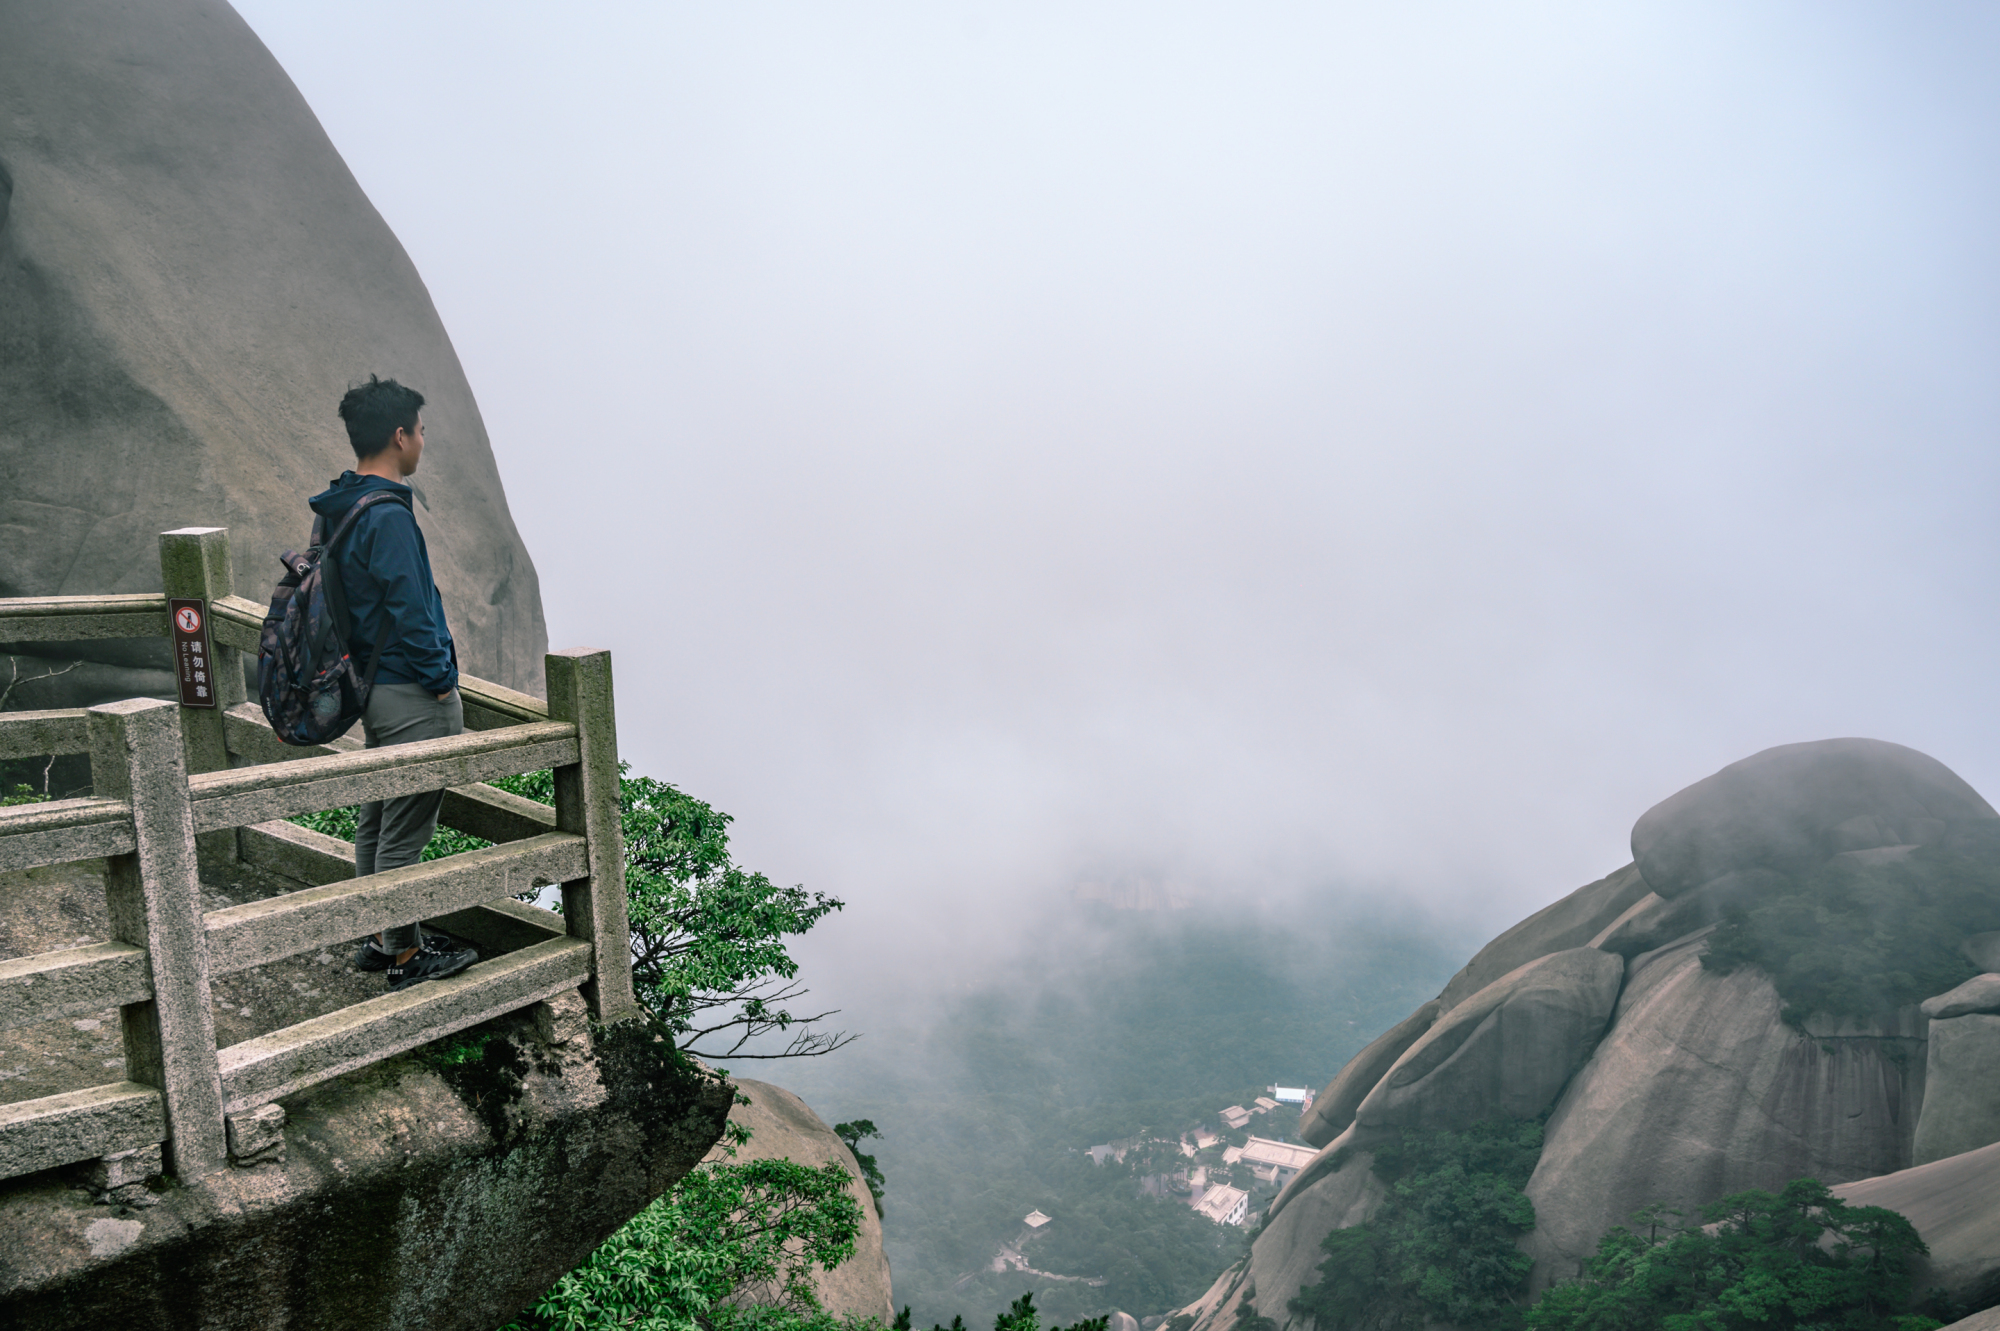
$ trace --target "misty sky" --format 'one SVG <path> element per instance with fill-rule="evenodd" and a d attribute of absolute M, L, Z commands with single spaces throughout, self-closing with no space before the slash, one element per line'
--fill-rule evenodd
<path fill-rule="evenodd" d="M 612 647 L 625 756 L 734 813 L 744 861 L 852 903 L 813 949 L 826 965 L 992 942 L 1000 915 L 1085 879 L 1169 879 L 1219 899 L 1311 902 L 1351 891 L 1424 906 L 1483 935 L 1624 862 L 1635 816 L 1716 767 L 1778 742 L 1863 734 L 1921 747 L 2000 798 L 1996 537 L 2000 8 L 1970 4 L 588 4 L 239 1 L 423 272 L 478 394 L 516 516 L 540 571 L 553 644 Z"/>

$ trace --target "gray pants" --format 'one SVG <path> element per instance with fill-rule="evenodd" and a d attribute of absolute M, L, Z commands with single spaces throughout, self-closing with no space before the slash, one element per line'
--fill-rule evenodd
<path fill-rule="evenodd" d="M 443 792 L 439 790 L 364 804 L 359 809 L 356 843 L 356 877 L 420 862 L 423 849 L 435 830 Z M 456 735 L 463 731 L 462 701 L 456 690 L 443 702 L 418 683 L 378 683 L 372 689 L 363 719 L 366 747 L 372 748 Z M 417 923 L 384 930 L 375 945 L 393 955 L 419 945 L 422 935 Z"/>

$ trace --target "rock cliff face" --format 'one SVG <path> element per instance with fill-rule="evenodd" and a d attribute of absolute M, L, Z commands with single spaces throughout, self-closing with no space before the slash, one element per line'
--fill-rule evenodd
<path fill-rule="evenodd" d="M 882 1243 L 882 1226 L 856 1162 L 843 1141 L 796 1094 L 766 1083 L 739 1078 L 735 1083 L 751 1104 L 732 1107 L 728 1119 L 752 1131 L 750 1143 L 737 1149 L 735 1160 L 784 1159 L 814 1167 L 837 1162 L 853 1176 L 850 1191 L 862 1207 L 862 1229 L 854 1256 L 833 1271 L 817 1273 L 815 1286 L 822 1305 L 834 1314 L 893 1320 L 890 1270 Z M 708 1158 L 712 1160 L 723 1158 L 720 1146 Z"/>
<path fill-rule="evenodd" d="M 1536 1206 L 1537 1226 L 1524 1245 L 1537 1258 L 1536 1285 L 1575 1274 L 1602 1234 L 1654 1200 L 1690 1207 L 1745 1188 L 1777 1189 L 1791 1179 L 1807 1175 L 1834 1184 L 1898 1169 L 1909 1163 L 1924 1064 L 1920 1021 L 1874 1028 L 1797 1030 L 1779 1020 L 1780 1001 L 1768 978 L 1749 969 L 1722 976 L 1701 967 L 1699 938 L 1636 958 L 1609 1033 L 1565 1093 L 1548 1123 L 1542 1159 L 1525 1191 Z"/>
<path fill-rule="evenodd" d="M 380 372 L 424 391 L 427 443 L 417 507 L 465 669 L 538 694 L 546 636 L 534 567 L 514 526 L 476 403 L 420 276 L 277 62 L 224 0 L 12 0 L 0 9 L 0 596 L 158 591 L 157 532 L 192 525 L 229 527 L 238 594 L 268 598 L 281 549 L 302 545 L 311 521 L 303 501 L 354 460 L 334 408 L 349 382 Z M 14 688 L 8 707 L 74 705 L 170 690 L 164 641 L 0 646 L 0 688 L 82 661 L 59 677 Z"/>
<path fill-rule="evenodd" d="M 1989 1187 L 2000 1164 L 2000 974 L 1984 975 L 1925 1003 L 1865 1020 L 1807 1016 L 1788 1023 L 1772 980 L 1751 966 L 1724 973 L 1701 965 L 1709 935 L 1729 911 L 1755 907 L 1837 856 L 1872 864 L 1990 834 L 2000 816 L 1955 774 L 1921 753 L 1878 741 L 1846 739 L 1774 748 L 1735 764 L 1650 809 L 1633 829 L 1634 863 L 1532 915 L 1491 942 L 1438 995 L 1355 1057 L 1318 1098 L 1299 1135 L 1322 1150 L 1276 1199 L 1248 1258 L 1190 1308 L 1198 1331 L 1230 1327 L 1244 1302 L 1286 1327 L 1299 1321 L 1286 1304 L 1316 1277 L 1326 1233 L 1368 1221 L 1385 1194 L 1372 1155 L 1406 1129 L 1457 1128 L 1483 1118 L 1548 1116 L 1544 1152 L 1527 1188 L 1538 1222 L 1522 1245 L 1535 1259 L 1534 1289 L 1575 1273 L 1605 1231 L 1653 1201 L 1691 1209 L 1731 1192 L 1813 1175 L 1856 1199 L 1905 1209 L 1936 1251 L 1924 1280 L 1976 1305 L 2000 1298 L 2000 1188 Z M 2000 935 L 1966 937 L 1962 950 L 1972 965 L 2000 972 Z"/>
<path fill-rule="evenodd" d="M 360 1327 L 423 1327 L 438 1331 L 487 1331 L 506 1322 L 699 1161 L 720 1133 L 730 1096 L 727 1085 L 686 1081 L 651 1048 L 651 1038 L 627 1028 L 593 1044 L 580 1035 L 564 1050 L 542 1045 L 527 1022 L 518 1022 L 469 1080 L 452 1081 L 413 1056 L 392 1060 L 291 1097 L 270 1160 L 153 1193 L 129 1184 L 136 1205 L 99 1203 L 71 1169 L 8 1181 L 0 1207 L 0 1326 L 85 1331 L 117 1326 L 186 1328 L 190 1331 L 340 1331 Z"/>

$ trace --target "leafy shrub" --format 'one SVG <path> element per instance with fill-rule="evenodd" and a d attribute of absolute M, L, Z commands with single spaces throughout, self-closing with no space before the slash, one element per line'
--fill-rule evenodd
<path fill-rule="evenodd" d="M 1661 1227 L 1659 1210 L 1640 1215 L 1646 1234 L 1619 1227 L 1604 1237 L 1583 1278 L 1553 1287 L 1524 1317 L 1529 1331 L 1931 1331 L 1942 1324 L 1931 1318 L 1900 1313 L 1910 1294 L 1909 1259 L 1928 1250 L 1905 1217 L 1885 1208 L 1848 1206 L 1815 1179 L 1798 1179 L 1777 1194 L 1753 1190 L 1732 1195 L 1702 1209 L 1709 1227 Z"/>
<path fill-rule="evenodd" d="M 1288 1308 L 1313 1319 L 1319 1331 L 1394 1331 L 1442 1321 L 1470 1330 L 1517 1326 L 1531 1260 L 1516 1247 L 1517 1237 L 1535 1227 L 1534 1208 L 1522 1191 L 1540 1157 L 1543 1130 L 1539 1121 L 1490 1121 L 1461 1132 L 1406 1132 L 1399 1143 L 1376 1152 L 1374 1170 L 1391 1183 L 1388 1197 L 1367 1225 L 1335 1230 L 1325 1237 L 1318 1283 L 1304 1287 Z"/>
<path fill-rule="evenodd" d="M 1033 1305 L 1033 1293 L 1024 1293 L 1008 1309 L 996 1318 L 994 1331 L 1039 1331 L 1040 1315 Z M 1051 1331 L 1106 1331 L 1109 1315 L 1081 1320 L 1068 1328 L 1052 1328 Z"/>
<path fill-rule="evenodd" d="M 523 1316 L 502 1331 L 833 1331 L 880 1326 L 870 1319 L 838 1319 L 822 1309 L 811 1286 L 815 1270 L 832 1269 L 852 1255 L 861 1222 L 860 1206 L 848 1191 L 851 1175 L 836 1163 L 812 1169 L 783 1159 L 699 1166 L 622 1228 L 582 1264 L 563 1277 Z"/>
<path fill-rule="evenodd" d="M 996 1317 L 995 1331 L 1039 1331 L 1041 1313 L 1034 1307 L 1032 1293 L 1024 1293 Z M 1109 1319 L 1107 1315 L 1093 1318 L 1082 1319 L 1069 1328 L 1052 1328 L 1051 1331 L 1106 1331 Z M 906 1305 L 891 1324 L 891 1331 L 913 1331 L 910 1307 Z M 948 1331 L 965 1331 L 963 1316 L 955 1315 Z M 942 1324 L 933 1326 L 932 1331 L 947 1331 Z"/>
<path fill-rule="evenodd" d="M 1795 1025 L 1814 1012 L 1866 1018 L 1944 992 L 1976 973 L 1957 949 L 1967 935 L 2000 928 L 2000 831 L 1962 833 L 1943 844 L 1923 847 L 1899 860 L 1874 866 L 1839 858 L 1794 880 L 1796 885 L 1728 918 L 1708 940 L 1703 966 L 1725 974 L 1749 964 L 1769 974 L 1786 1005 L 1784 1018 Z"/>

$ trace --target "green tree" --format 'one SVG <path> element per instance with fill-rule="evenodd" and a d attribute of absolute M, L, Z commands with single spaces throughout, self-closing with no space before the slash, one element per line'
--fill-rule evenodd
<path fill-rule="evenodd" d="M 731 816 L 657 779 L 631 776 L 621 763 L 620 796 L 636 995 L 651 1023 L 681 1049 L 710 1062 L 814 1056 L 832 1052 L 855 1037 L 818 1028 L 833 1012 L 796 1015 L 788 1005 L 804 995 L 786 940 L 806 932 L 844 902 L 799 886 L 783 887 L 732 862 L 727 841 Z M 502 790 L 545 804 L 553 802 L 553 773 L 545 770 L 496 780 Z M 337 809 L 295 818 L 296 823 L 351 841 L 357 825 L 354 809 Z M 422 854 L 426 861 L 491 844 L 453 829 L 440 827 Z M 790 1037 L 774 1051 L 757 1042 L 773 1033 Z"/>
<path fill-rule="evenodd" d="M 1034 1307 L 1032 1293 L 1024 1293 L 995 1318 L 995 1331 L 1040 1331 L 1040 1312 Z M 1080 1320 L 1070 1328 L 1052 1328 L 1051 1331 L 1105 1331 L 1109 1320 L 1108 1315 Z M 910 1307 L 906 1305 L 891 1323 L 890 1331 L 913 1331 Z M 948 1329 L 941 1324 L 934 1325 L 931 1331 L 966 1331 L 962 1315 L 955 1315 Z"/>
<path fill-rule="evenodd" d="M 1004 1312 L 997 1316 L 994 1331 L 1040 1331 L 1040 1313 L 1034 1306 L 1032 1293 L 1024 1293 Z M 1109 1319 L 1107 1315 L 1079 1321 L 1069 1328 L 1051 1328 L 1051 1331 L 1106 1331 Z M 954 1317 L 954 1328 L 960 1324 Z M 944 1331 L 941 1327 L 933 1331 Z"/>
<path fill-rule="evenodd" d="M 1582 1278 L 1553 1287 L 1523 1320 L 1530 1331 L 1927 1331 L 1942 1324 L 1934 1319 L 1901 1313 L 1910 1296 L 1909 1260 L 1928 1251 L 1907 1218 L 1886 1208 L 1849 1206 L 1816 1179 L 1796 1179 L 1777 1194 L 1755 1190 L 1733 1194 L 1703 1209 L 1706 1226 L 1664 1227 L 1657 1207 L 1636 1217 L 1644 1233 L 1621 1227 L 1606 1235 Z"/>
<path fill-rule="evenodd" d="M 1531 1260 L 1516 1247 L 1517 1238 L 1534 1227 L 1534 1208 L 1522 1191 L 1539 1159 L 1543 1128 L 1537 1121 L 1489 1121 L 1460 1132 L 1406 1132 L 1400 1141 L 1376 1151 L 1374 1169 L 1391 1183 L 1387 1199 L 1367 1225 L 1332 1231 L 1324 1240 L 1318 1283 L 1304 1287 L 1288 1307 L 1314 1319 L 1320 1331 L 1383 1331 L 1445 1321 L 1469 1329 L 1517 1327 Z"/>
<path fill-rule="evenodd" d="M 859 1148 L 860 1141 L 872 1137 L 879 1138 L 881 1134 L 871 1120 L 861 1119 L 835 1124 L 833 1131 L 846 1145 L 855 1159 L 874 1202 L 878 1217 L 882 1215 L 882 1201 L 885 1190 L 885 1180 L 875 1156 L 862 1153 Z"/>
<path fill-rule="evenodd" d="M 696 1331 L 830 1331 L 879 1326 L 870 1319 L 839 1319 L 824 1311 L 813 1290 L 814 1272 L 834 1268 L 853 1254 L 862 1214 L 848 1189 L 850 1174 L 836 1163 L 814 1169 L 779 1159 L 699 1166 L 600 1246 L 585 1262 L 560 1279 L 529 1311 L 502 1331 Z"/>
<path fill-rule="evenodd" d="M 1706 943 L 1702 965 L 1725 974 L 1747 964 L 1768 973 L 1785 1003 L 1784 1019 L 1797 1025 L 1812 1011 L 1867 1018 L 1948 990 L 1976 973 L 1958 948 L 1968 934 L 2000 929 L 2000 827 L 1962 830 L 1945 843 L 1922 846 L 1902 859 L 1874 865 L 1839 856 L 1760 897 L 1754 906 L 1730 914 Z"/>

